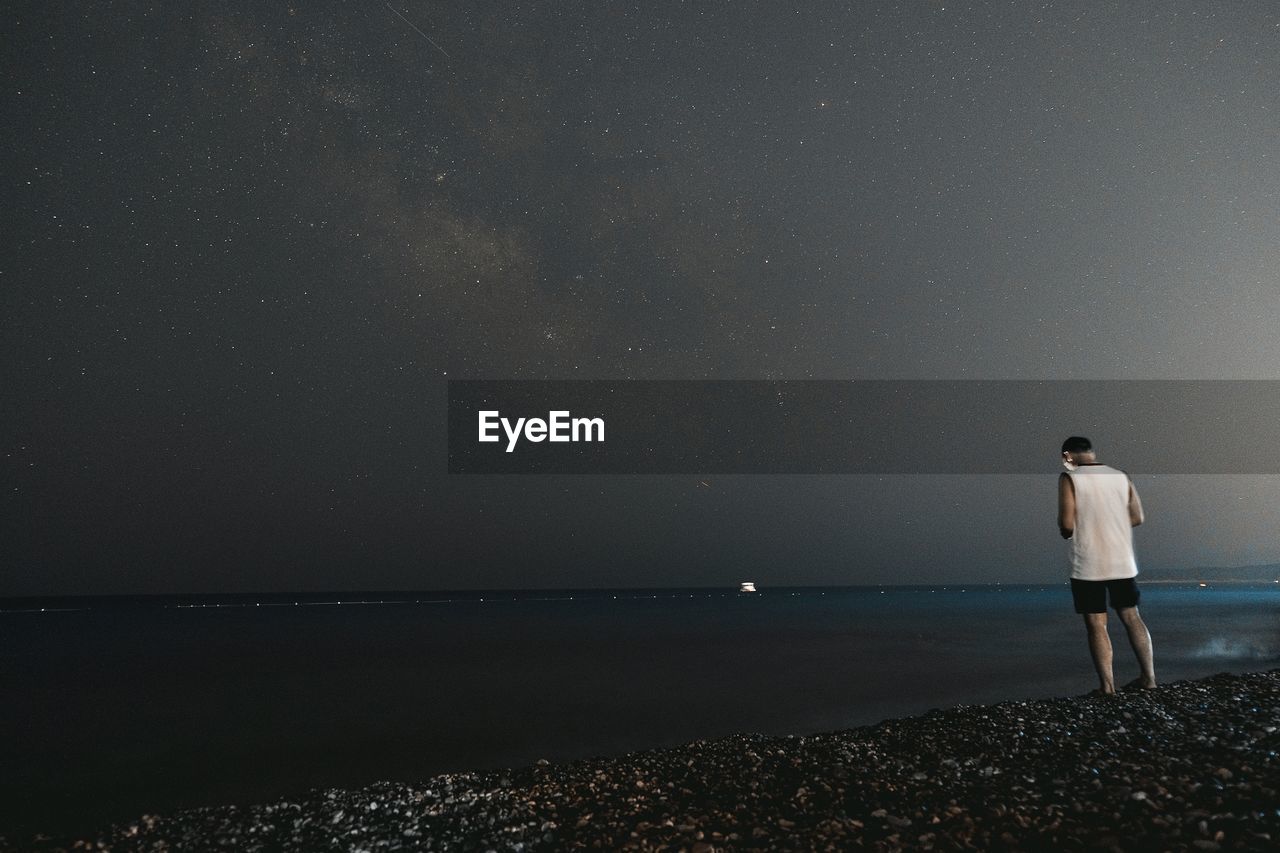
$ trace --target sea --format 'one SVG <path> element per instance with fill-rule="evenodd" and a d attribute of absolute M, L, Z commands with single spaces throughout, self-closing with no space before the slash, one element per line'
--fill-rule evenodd
<path fill-rule="evenodd" d="M 832 587 L 652 589 L 347 593 L 0 600 L 0 835 L 77 832 L 178 808 L 287 798 L 317 787 L 355 787 L 381 780 L 416 781 L 436 775 L 621 754 L 743 732 L 802 734 L 844 729 L 957 705 L 1085 694 L 1096 685 L 1082 627 L 1065 584 L 1049 585 Z M 1153 636 L 1158 677 L 1168 681 L 1280 667 L 1280 585 L 1147 584 L 1140 607 Z M 1111 618 L 1118 684 L 1138 675 L 1123 629 Z"/>

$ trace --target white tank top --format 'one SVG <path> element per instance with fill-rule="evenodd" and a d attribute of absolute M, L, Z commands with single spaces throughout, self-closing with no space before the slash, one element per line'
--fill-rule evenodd
<path fill-rule="evenodd" d="M 1068 473 L 1074 486 L 1076 515 L 1073 535 L 1070 540 L 1071 578 L 1083 580 L 1107 580 L 1134 577 L 1138 573 L 1133 546 L 1133 536 L 1128 507 L 1130 481 L 1125 473 L 1107 465 L 1082 465 L 1076 471 Z"/>

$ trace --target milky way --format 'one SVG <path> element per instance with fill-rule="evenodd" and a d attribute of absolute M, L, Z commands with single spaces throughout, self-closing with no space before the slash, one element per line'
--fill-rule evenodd
<path fill-rule="evenodd" d="M 703 584 L 1027 579 L 1057 581 L 1063 560 L 1051 523 L 1055 448 L 1047 448 L 1045 477 L 725 478 L 451 478 L 444 474 L 444 382 L 450 378 L 1277 378 L 1280 374 L 1280 13 L 1270 4 L 814 4 L 403 3 L 201 6 L 18 3 L 4 39 L 5 242 L 0 254 L 4 483 L 0 593 Z M 1152 566 L 1278 561 L 1275 477 L 1141 480 L 1150 517 L 1138 546 Z M 975 449 L 1000 438 L 974 423 Z"/>

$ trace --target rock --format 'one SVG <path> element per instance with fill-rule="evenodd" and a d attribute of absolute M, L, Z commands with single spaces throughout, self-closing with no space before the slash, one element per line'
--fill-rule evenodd
<path fill-rule="evenodd" d="M 1272 850 L 1280 831 L 1275 792 L 1280 774 L 1280 671 L 1174 684 L 1108 701 L 1044 700 L 955 709 L 858 729 L 792 739 L 743 734 L 666 749 L 560 764 L 541 759 L 530 767 L 483 774 L 444 774 L 418 784 L 379 783 L 360 790 L 326 790 L 259 806 L 194 809 L 163 816 L 149 815 L 80 839 L 0 839 L 0 849 L 104 849 L 130 851 L 459 849 L 533 851 L 572 849 L 893 849 L 1108 849 Z"/>

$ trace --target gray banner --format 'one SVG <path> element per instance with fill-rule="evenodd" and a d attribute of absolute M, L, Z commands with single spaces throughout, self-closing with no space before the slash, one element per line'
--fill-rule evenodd
<path fill-rule="evenodd" d="M 511 381 L 462 380 L 448 382 L 448 471 L 460 474 L 1023 474 L 1059 471 L 1059 448 L 1069 434 L 1090 437 L 1101 460 L 1132 473 L 1193 474 L 1279 474 L 1280 380 L 1155 380 L 1033 381 L 1025 380 Z"/>

